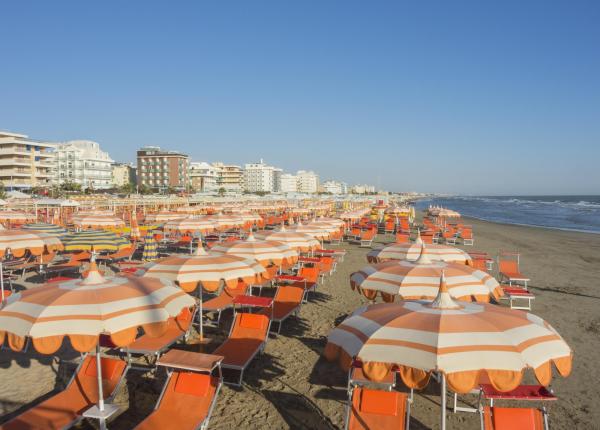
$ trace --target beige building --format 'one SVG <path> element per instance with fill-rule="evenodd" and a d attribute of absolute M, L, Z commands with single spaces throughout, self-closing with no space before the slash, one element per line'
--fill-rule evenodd
<path fill-rule="evenodd" d="M 164 151 L 159 147 L 148 146 L 137 150 L 137 182 L 138 186 L 147 186 L 153 189 L 162 190 L 169 188 L 173 188 L 179 190 L 185 190 L 189 183 L 189 156 L 176 151 Z"/>
<path fill-rule="evenodd" d="M 217 190 L 217 169 L 209 163 L 203 162 L 191 162 L 189 172 L 191 185 L 195 192 L 213 192 Z"/>
<path fill-rule="evenodd" d="M 27 135 L 0 131 L 0 180 L 7 189 L 29 189 L 33 187 L 45 187 L 50 186 L 53 175 L 54 162 L 54 154 L 52 151 L 56 145 L 51 143 L 29 139 Z"/>
<path fill-rule="evenodd" d="M 243 189 L 243 171 L 240 165 L 227 165 L 220 162 L 211 164 L 215 167 L 217 175 L 216 184 L 218 190 L 222 188 L 229 192 L 241 192 Z"/>
<path fill-rule="evenodd" d="M 316 173 L 312 171 L 307 171 L 301 170 L 296 173 L 297 181 L 297 191 L 300 193 L 309 193 L 307 194 L 317 193 L 319 188 L 319 177 Z"/>
<path fill-rule="evenodd" d="M 121 187 L 127 184 L 131 183 L 136 184 L 136 178 L 135 167 L 129 164 L 121 163 L 116 163 L 112 165 L 112 185 L 116 187 Z"/>
<path fill-rule="evenodd" d="M 75 140 L 58 144 L 55 153 L 55 182 L 59 184 L 70 182 L 78 184 L 84 189 L 107 189 L 111 187 L 112 181 L 112 163 L 114 162 L 110 157 L 108 153 L 102 150 L 97 142 L 86 140 Z"/>

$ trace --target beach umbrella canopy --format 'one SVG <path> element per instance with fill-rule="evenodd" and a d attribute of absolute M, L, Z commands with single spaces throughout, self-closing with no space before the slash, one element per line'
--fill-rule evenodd
<path fill-rule="evenodd" d="M 33 223 L 29 224 L 22 225 L 22 230 L 28 230 L 43 233 L 61 238 L 67 234 L 67 230 L 64 228 L 55 224 L 45 223 Z"/>
<path fill-rule="evenodd" d="M 502 289 L 496 280 L 486 272 L 478 270 L 464 264 L 430 260 L 428 252 L 429 248 L 422 245 L 420 257 L 415 261 L 393 261 L 367 266 L 351 275 L 351 287 L 361 292 L 368 298 L 373 300 L 379 291 L 385 301 L 393 301 L 396 295 L 405 300 L 414 299 L 432 299 L 436 297 L 439 287 L 440 274 L 444 271 L 451 296 L 459 300 L 488 302 L 491 296 L 497 299 L 503 295 Z"/>
<path fill-rule="evenodd" d="M 104 230 L 86 230 L 67 234 L 63 239 L 64 249 L 66 251 L 115 251 L 130 247 L 131 243 L 125 238 L 119 236 L 112 232 Z"/>
<path fill-rule="evenodd" d="M 256 260 L 261 264 L 266 267 L 272 264 L 279 266 L 288 267 L 292 266 L 298 259 L 298 252 L 285 243 L 267 240 L 257 240 L 251 233 L 246 239 L 230 242 L 218 243 L 212 247 L 211 252 L 238 256 Z"/>
<path fill-rule="evenodd" d="M 117 217 L 113 216 L 105 215 L 76 215 L 72 217 L 72 222 L 76 227 L 81 228 L 92 228 L 109 229 L 125 227 L 125 222 L 121 219 Z"/>
<path fill-rule="evenodd" d="M 161 277 L 176 281 L 183 290 L 189 292 L 195 290 L 199 282 L 205 290 L 213 292 L 218 290 L 222 282 L 232 288 L 237 285 L 238 279 L 242 279 L 245 283 L 258 285 L 263 283 L 269 279 L 269 275 L 265 268 L 256 261 L 233 255 L 219 254 L 208 254 L 199 247 L 195 255 L 183 256 L 172 256 L 158 260 L 149 266 L 143 277 Z"/>
<path fill-rule="evenodd" d="M 378 249 L 374 249 L 368 252 L 367 259 L 370 263 L 378 263 L 393 260 L 401 260 L 416 261 L 419 257 L 422 251 L 423 243 L 416 242 L 414 243 L 397 243 Z M 429 244 L 427 247 L 427 252 L 430 260 L 437 261 L 453 262 L 472 265 L 472 259 L 468 253 L 458 248 L 449 245 L 435 244 Z"/>
<path fill-rule="evenodd" d="M 163 211 L 154 214 L 150 214 L 146 215 L 145 220 L 146 223 L 164 223 L 173 220 L 181 219 L 186 218 L 187 215 L 185 213 L 177 212 L 169 212 Z"/>
<path fill-rule="evenodd" d="M 304 233 L 289 231 L 283 225 L 279 231 L 263 231 L 256 234 L 256 237 L 263 240 L 281 242 L 286 244 L 291 248 L 301 252 L 308 252 L 320 248 L 320 242 L 312 236 Z"/>
<path fill-rule="evenodd" d="M 25 223 L 29 221 L 36 221 L 37 217 L 36 214 L 33 214 L 20 211 L 0 211 L 0 222 L 17 223 Z"/>
<path fill-rule="evenodd" d="M 202 218 L 192 217 L 186 217 L 186 218 L 168 221 L 163 226 L 163 230 L 166 232 L 193 233 L 200 233 L 205 234 L 213 231 L 217 229 L 218 225 L 214 222 L 203 217 Z"/>
<path fill-rule="evenodd" d="M 20 229 L 13 229 L 11 230 L 2 230 L 0 233 L 0 257 L 4 257 L 8 249 L 14 257 L 21 257 L 28 251 L 33 255 L 41 255 L 47 253 L 63 250 L 63 245 L 60 239 L 55 236 L 40 232 Z"/>
<path fill-rule="evenodd" d="M 562 376 L 569 376 L 572 364 L 572 350 L 550 324 L 533 314 L 485 303 L 456 302 L 450 297 L 443 274 L 440 278 L 439 293 L 433 301 L 407 301 L 372 305 L 359 309 L 331 332 L 325 350 L 325 356 L 332 361 L 338 360 L 346 370 L 354 359 L 361 361 L 364 374 L 369 380 L 380 381 L 391 371 L 397 371 L 407 387 L 419 389 L 426 387 L 432 372 L 440 373 L 442 381 L 442 428 L 445 428 L 445 411 L 446 381 L 453 392 L 467 393 L 479 385 L 485 377 L 498 390 L 504 392 L 517 388 L 521 383 L 525 370 L 532 369 L 539 383 L 548 387 L 552 378 L 552 363 Z"/>
<path fill-rule="evenodd" d="M 299 224 L 295 225 L 290 225 L 288 231 L 293 232 L 307 234 L 319 240 L 329 239 L 334 231 L 330 227 L 329 229 L 324 226 L 303 224 Z"/>
<path fill-rule="evenodd" d="M 144 247 L 143 251 L 142 260 L 147 261 L 152 261 L 158 259 L 158 246 L 152 231 L 148 231 L 145 236 L 144 241 Z"/>
<path fill-rule="evenodd" d="M 218 229 L 226 229 L 239 227 L 243 226 L 246 222 L 240 216 L 236 215 L 218 214 L 213 215 L 208 215 L 202 218 L 216 224 Z"/>

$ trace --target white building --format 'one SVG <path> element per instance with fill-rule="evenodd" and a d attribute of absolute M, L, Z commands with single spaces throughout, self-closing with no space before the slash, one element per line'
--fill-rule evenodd
<path fill-rule="evenodd" d="M 296 173 L 297 181 L 297 191 L 300 193 L 317 193 L 319 186 L 319 177 L 316 173 L 312 171 L 307 171 L 301 170 Z"/>
<path fill-rule="evenodd" d="M 216 192 L 218 189 L 217 183 L 218 173 L 217 174 L 218 169 L 209 163 L 203 162 L 192 162 L 190 165 L 189 175 L 192 188 L 197 192 Z"/>
<path fill-rule="evenodd" d="M 0 131 L 0 182 L 9 190 L 20 189 L 18 190 L 28 189 L 38 186 L 44 187 L 50 185 L 50 182 L 53 177 L 54 161 L 54 154 L 52 151 L 56 146 L 51 143 L 29 139 L 26 135 L 2 131 Z"/>
<path fill-rule="evenodd" d="M 347 184 L 340 182 L 332 180 L 327 181 L 323 182 L 322 187 L 323 191 L 329 193 L 338 195 L 343 194 L 347 194 Z"/>
<path fill-rule="evenodd" d="M 362 184 L 363 185 L 358 184 L 360 185 L 355 185 L 351 188 L 351 192 L 355 194 L 360 194 L 375 193 L 375 187 L 370 185 Z"/>
<path fill-rule="evenodd" d="M 240 166 L 236 165 L 228 165 L 221 162 L 216 162 L 211 165 L 216 169 L 217 177 L 217 190 L 222 188 L 227 192 L 240 193 L 243 188 L 243 172 Z"/>
<path fill-rule="evenodd" d="M 55 153 L 55 175 L 54 179 L 57 184 L 61 184 L 65 182 L 71 182 L 79 184 L 82 188 L 103 189 L 110 188 L 112 181 L 112 165 L 114 162 L 107 152 L 101 150 L 99 144 L 93 141 L 81 140 L 76 140 L 63 143 L 57 145 Z"/>
<path fill-rule="evenodd" d="M 298 192 L 297 179 L 296 175 L 286 173 L 282 173 L 280 180 L 280 191 L 283 193 L 294 193 Z"/>
<path fill-rule="evenodd" d="M 281 180 L 282 170 L 265 164 L 261 158 L 260 163 L 255 163 L 245 164 L 244 169 L 244 190 L 248 192 L 265 192 L 270 193 L 279 191 L 281 187 Z"/>

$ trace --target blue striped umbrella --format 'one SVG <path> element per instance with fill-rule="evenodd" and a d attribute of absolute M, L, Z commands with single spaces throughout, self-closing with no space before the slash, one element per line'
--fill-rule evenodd
<path fill-rule="evenodd" d="M 62 241 L 66 251 L 88 251 L 93 250 L 97 252 L 102 251 L 115 251 L 130 247 L 131 245 L 130 241 L 125 238 L 119 236 L 114 233 L 107 230 L 86 230 L 67 234 Z"/>
<path fill-rule="evenodd" d="M 148 261 L 152 261 L 158 258 L 158 249 L 157 251 L 158 246 L 153 234 L 152 231 L 148 231 L 144 239 L 144 248 L 142 258 L 142 260 Z"/>
<path fill-rule="evenodd" d="M 22 229 L 40 232 L 55 236 L 61 239 L 67 234 L 67 230 L 64 228 L 54 224 L 46 223 L 31 223 L 29 224 L 25 224 Z"/>

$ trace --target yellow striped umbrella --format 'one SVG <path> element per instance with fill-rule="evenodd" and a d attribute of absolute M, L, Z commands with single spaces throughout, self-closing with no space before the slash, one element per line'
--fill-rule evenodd
<path fill-rule="evenodd" d="M 377 381 L 383 380 L 389 371 L 396 370 L 407 387 L 420 389 L 427 385 L 431 372 L 438 372 L 442 378 L 442 429 L 445 425 L 445 410 L 446 382 L 455 393 L 466 393 L 478 386 L 482 377 L 486 377 L 498 391 L 510 391 L 520 386 L 525 369 L 533 369 L 536 379 L 544 386 L 548 386 L 552 378 L 552 363 L 562 376 L 567 376 L 571 371 L 572 351 L 563 339 L 547 322 L 532 314 L 485 303 L 456 302 L 451 299 L 442 274 L 439 284 L 439 291 L 434 301 L 408 301 L 370 305 L 358 310 L 330 333 L 324 354 L 330 361 L 338 360 L 344 368 L 348 368 L 353 359 L 361 361 L 366 378 Z"/>
<path fill-rule="evenodd" d="M 115 251 L 127 248 L 131 246 L 131 243 L 125 238 L 119 236 L 111 231 L 101 230 L 83 230 L 85 231 L 76 232 L 68 234 L 64 237 L 63 242 L 65 251 Z"/>
<path fill-rule="evenodd" d="M 351 287 L 361 292 L 369 299 L 374 299 L 379 291 L 385 301 L 393 301 L 395 296 L 399 295 L 403 299 L 433 299 L 438 291 L 440 274 L 445 271 L 450 294 L 456 299 L 469 301 L 488 302 L 491 295 L 496 299 L 503 295 L 501 287 L 493 277 L 487 273 L 463 264 L 431 260 L 428 253 L 429 248 L 422 245 L 420 257 L 415 261 L 393 261 L 367 266 L 351 275 Z"/>
<path fill-rule="evenodd" d="M 211 252 L 238 256 L 250 259 L 254 259 L 264 266 L 267 267 L 273 264 L 287 268 L 292 266 L 298 259 L 298 252 L 285 243 L 273 241 L 257 240 L 251 233 L 247 239 L 231 242 L 219 243 L 212 247 Z"/>

